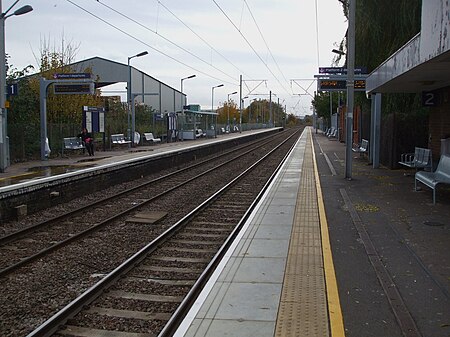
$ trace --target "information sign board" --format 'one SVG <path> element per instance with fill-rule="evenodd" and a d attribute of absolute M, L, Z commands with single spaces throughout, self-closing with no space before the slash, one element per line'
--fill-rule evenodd
<path fill-rule="evenodd" d="M 105 132 L 105 110 L 103 107 L 99 107 L 83 106 L 83 127 L 87 128 L 89 132 Z"/>
<path fill-rule="evenodd" d="M 94 92 L 93 87 L 93 83 L 79 83 L 77 84 L 55 84 L 54 87 L 54 93 L 57 94 L 93 94 Z"/>
<path fill-rule="evenodd" d="M 324 79 L 319 79 L 318 82 L 318 90 L 321 91 L 342 91 L 346 90 L 347 87 L 346 80 Z M 357 91 L 365 91 L 365 80 L 359 79 L 358 80 L 354 80 L 354 90 Z"/>

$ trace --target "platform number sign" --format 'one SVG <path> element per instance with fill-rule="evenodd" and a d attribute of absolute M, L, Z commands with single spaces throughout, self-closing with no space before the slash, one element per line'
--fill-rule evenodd
<path fill-rule="evenodd" d="M 432 91 L 428 92 L 422 92 L 422 105 L 426 107 L 436 107 L 438 104 L 438 94 L 435 92 Z"/>

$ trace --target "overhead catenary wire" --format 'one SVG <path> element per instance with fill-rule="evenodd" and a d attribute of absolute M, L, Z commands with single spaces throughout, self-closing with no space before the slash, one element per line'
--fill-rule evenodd
<path fill-rule="evenodd" d="M 209 78 L 228 84 L 238 86 L 239 84 L 234 81 L 233 77 L 231 81 L 222 78 L 225 76 L 215 76 L 203 66 L 199 66 L 180 57 L 173 56 L 171 52 L 164 51 L 155 47 L 155 44 L 147 41 L 145 37 L 138 37 L 131 32 L 128 25 L 123 26 L 105 16 L 104 12 L 97 12 L 87 7 L 83 8 L 77 0 L 67 0 L 67 2 L 73 5 L 96 19 L 109 26 L 130 38 L 146 46 L 157 53 L 162 55 L 172 60 L 177 63 Z M 165 38 L 161 33 L 159 25 L 161 18 L 161 9 L 163 8 L 173 16 L 194 34 L 225 60 L 229 63 L 248 79 L 252 78 L 230 61 L 209 43 L 192 29 L 190 26 L 177 16 L 160 0 L 156 0 L 158 5 L 158 21 L 156 31 L 141 24 L 131 16 L 127 18 L 127 15 L 121 15 L 159 36 Z M 286 89 L 280 76 L 267 59 L 264 60 L 257 51 L 252 48 L 250 43 L 250 46 L 264 65 L 288 95 L 292 97 L 292 93 Z M 269 47 L 268 42 L 263 35 L 254 15 L 251 10 L 249 2 L 243 0 L 251 14 L 254 22 L 270 54 L 282 76 L 284 77 L 279 65 L 276 61 L 275 57 Z M 195 56 L 193 52 L 189 54 L 211 67 L 212 62 L 206 62 L 200 58 Z M 173 42 L 174 45 L 186 52 L 189 52 L 179 44 Z M 106 1 L 102 0 L 97 1 L 100 5 L 105 5 Z M 221 67 L 216 64 L 215 69 L 222 73 L 220 70 Z M 248 40 L 248 36 L 243 36 L 244 40 Z M 117 10 L 113 8 L 118 15 Z M 228 78 L 229 73 L 225 75 Z"/>
<path fill-rule="evenodd" d="M 134 40 L 144 45 L 162 55 L 184 66 L 201 74 L 227 84 L 235 85 L 237 84 L 226 80 L 221 79 L 206 72 L 196 68 L 158 49 L 154 47 L 142 40 L 134 36 L 126 31 L 111 23 L 90 11 L 70 0 L 65 0 L 69 3 L 104 23 Z"/>
<path fill-rule="evenodd" d="M 316 30 L 316 40 L 317 58 L 317 65 L 318 69 L 320 67 L 319 42 L 319 32 L 318 15 L 318 4 L 317 0 L 315 0 L 315 6 Z"/>
<path fill-rule="evenodd" d="M 171 10 L 159 0 L 158 1 L 158 3 L 176 19 L 190 31 L 204 43 L 213 51 L 215 52 L 232 66 L 241 74 L 245 75 L 247 78 L 251 78 L 247 74 L 233 63 L 215 48 L 212 45 L 196 32 L 180 18 Z"/>
<path fill-rule="evenodd" d="M 245 36 L 239 29 L 233 21 L 215 0 L 212 0 L 213 2 L 222 13 L 236 30 L 238 31 L 241 36 L 247 44 L 252 50 L 258 58 L 264 65 L 274 78 L 288 95 L 292 94 L 287 90 L 267 64 L 255 49 L 250 42 Z"/>
<path fill-rule="evenodd" d="M 122 13 L 110 6 L 106 4 L 99 0 L 93 0 L 96 2 L 107 8 L 117 14 L 121 16 L 147 30 L 155 34 L 159 37 L 163 39 L 167 42 L 182 50 L 200 61 L 212 67 L 224 75 L 232 79 L 232 80 L 236 80 L 231 75 L 223 71 L 212 64 L 204 60 L 190 51 L 176 43 L 172 41 L 156 31 L 148 27 L 134 19 Z"/>
<path fill-rule="evenodd" d="M 278 70 L 287 84 L 289 84 L 289 82 L 285 76 L 274 56 L 262 32 L 256 20 L 255 16 L 254 16 L 250 7 L 247 1 L 245 0 L 244 0 L 244 4 L 245 4 L 248 10 L 257 29 L 270 55 Z"/>

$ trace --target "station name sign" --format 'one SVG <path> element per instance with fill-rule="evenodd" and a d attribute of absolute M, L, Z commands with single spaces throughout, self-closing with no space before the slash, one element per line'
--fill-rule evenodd
<path fill-rule="evenodd" d="M 341 67 L 319 67 L 319 74 L 347 74 L 347 68 Z M 367 68 L 365 67 L 355 67 L 354 69 L 354 73 L 357 74 L 367 74 Z"/>
<path fill-rule="evenodd" d="M 319 79 L 318 82 L 318 90 L 321 91 L 345 91 L 347 87 L 347 85 L 346 80 L 324 79 Z M 365 91 L 365 87 L 366 81 L 363 79 L 356 79 L 358 80 L 354 80 L 354 90 L 357 91 Z"/>
<path fill-rule="evenodd" d="M 75 79 L 79 80 L 80 79 L 91 79 L 91 74 L 89 73 L 55 73 L 53 76 L 54 79 L 71 79 L 71 80 Z"/>

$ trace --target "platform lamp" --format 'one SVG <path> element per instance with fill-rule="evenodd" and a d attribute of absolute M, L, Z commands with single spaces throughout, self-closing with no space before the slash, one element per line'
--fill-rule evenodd
<path fill-rule="evenodd" d="M 196 75 L 195 74 L 181 79 L 180 92 L 181 90 L 181 109 L 182 115 L 181 134 L 181 140 L 184 140 L 184 126 L 185 122 L 184 113 L 183 94 L 183 81 L 187 79 L 191 79 L 196 77 Z"/>
<path fill-rule="evenodd" d="M 238 93 L 236 92 L 238 91 L 235 91 L 227 95 L 227 127 L 229 131 L 230 129 L 230 121 L 229 110 L 230 96 Z"/>
<path fill-rule="evenodd" d="M 7 137 L 7 121 L 6 98 L 6 66 L 5 62 L 6 58 L 5 51 L 5 21 L 8 17 L 22 15 L 34 10 L 30 5 L 26 5 L 16 10 L 11 15 L 7 13 L 17 4 L 19 0 L 17 0 L 4 12 L 2 12 L 2 1 L 0 0 L 0 36 L 1 40 L 0 45 L 0 107 L 1 111 L 0 126 L 0 172 L 4 172 L 9 165 L 8 158 L 9 149 Z"/>
<path fill-rule="evenodd" d="M 242 132 L 242 112 L 244 104 L 244 100 L 249 98 L 250 97 L 246 96 L 241 99 L 241 101 L 242 103 L 240 107 L 239 120 L 239 132 Z"/>
<path fill-rule="evenodd" d="M 148 51 L 144 51 L 142 52 L 132 56 L 128 57 L 128 72 L 127 95 L 128 106 L 127 131 L 127 136 L 130 141 L 131 139 L 131 143 L 129 143 L 129 147 L 134 145 L 135 122 L 135 118 L 134 113 L 131 117 L 132 111 L 132 104 L 134 104 L 134 100 L 132 97 L 132 92 L 131 71 L 130 60 L 134 58 L 144 56 L 148 54 Z M 130 128 L 130 116 L 132 119 L 132 131 Z"/>
<path fill-rule="evenodd" d="M 356 0 L 349 0 L 347 40 L 347 53 L 340 50 L 333 49 L 332 52 L 341 55 L 346 55 L 347 73 L 346 90 L 347 88 L 347 101 L 346 124 L 346 148 L 345 171 L 345 177 L 348 181 L 352 179 L 352 158 L 353 128 L 354 91 L 354 67 L 355 59 L 355 24 L 356 4 Z"/>
<path fill-rule="evenodd" d="M 222 87 L 225 85 L 223 84 L 219 84 L 221 85 L 213 86 L 212 89 L 212 97 L 211 112 L 213 115 L 214 107 L 214 89 L 217 88 Z M 214 130 L 215 138 L 217 135 L 217 117 L 216 115 L 215 122 L 215 126 Z"/>

